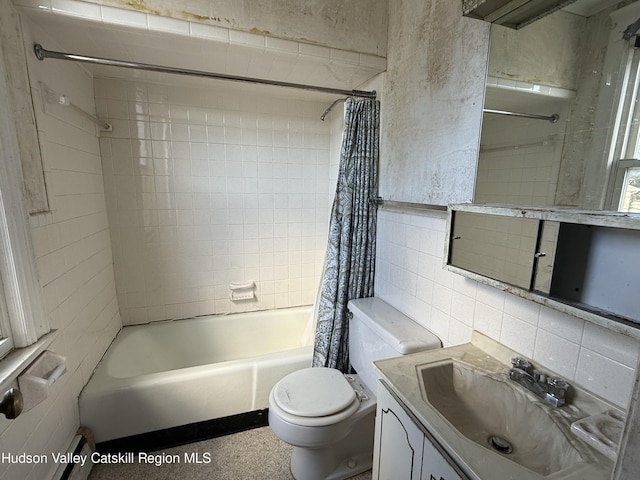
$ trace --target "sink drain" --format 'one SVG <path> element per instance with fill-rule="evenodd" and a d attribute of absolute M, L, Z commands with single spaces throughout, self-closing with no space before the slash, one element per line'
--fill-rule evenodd
<path fill-rule="evenodd" d="M 499 452 L 504 454 L 508 454 L 512 452 L 513 448 L 510 442 L 506 439 L 497 435 L 493 435 L 488 438 L 489 445 L 495 450 Z"/>

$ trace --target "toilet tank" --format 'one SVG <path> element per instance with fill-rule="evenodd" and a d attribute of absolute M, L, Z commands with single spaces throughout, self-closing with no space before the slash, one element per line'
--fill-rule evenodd
<path fill-rule="evenodd" d="M 367 387 L 374 393 L 377 388 L 377 382 L 378 376 L 373 366 L 373 361 L 400 356 L 441 347 L 441 341 L 434 334 L 379 298 L 372 297 L 348 301 L 348 308 L 351 313 L 349 324 L 349 355 L 351 364 Z"/>

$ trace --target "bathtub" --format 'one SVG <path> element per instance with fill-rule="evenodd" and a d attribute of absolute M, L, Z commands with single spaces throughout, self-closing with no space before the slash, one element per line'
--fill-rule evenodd
<path fill-rule="evenodd" d="M 302 340 L 311 314 L 311 307 L 297 307 L 257 312 L 210 316 L 124 327 L 118 334 L 79 397 L 80 424 L 92 429 L 97 443 L 267 408 L 269 392 L 275 383 L 290 372 L 310 366 L 313 347 Z"/>

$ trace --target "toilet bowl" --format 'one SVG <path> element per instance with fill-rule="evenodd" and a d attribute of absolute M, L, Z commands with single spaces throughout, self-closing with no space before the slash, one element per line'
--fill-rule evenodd
<path fill-rule="evenodd" d="M 326 368 L 309 368 L 294 372 L 275 385 L 270 394 L 269 424 L 275 435 L 285 442 L 294 446 L 291 462 L 292 475 L 297 479 L 313 480 L 346 478 L 371 468 L 371 454 L 373 446 L 373 433 L 376 403 L 374 395 L 362 383 L 357 375 L 344 375 L 337 370 Z"/>
<path fill-rule="evenodd" d="M 348 305 L 351 313 L 349 346 L 352 365 L 358 374 L 346 375 L 335 369 L 319 367 L 302 369 L 286 376 L 276 384 L 270 392 L 269 405 L 269 425 L 276 436 L 293 446 L 291 470 L 295 480 L 341 480 L 370 469 L 372 464 L 376 400 L 374 391 L 377 387 L 377 376 L 373 367 L 373 361 L 440 347 L 442 343 L 436 336 L 378 298 L 351 300 Z"/>

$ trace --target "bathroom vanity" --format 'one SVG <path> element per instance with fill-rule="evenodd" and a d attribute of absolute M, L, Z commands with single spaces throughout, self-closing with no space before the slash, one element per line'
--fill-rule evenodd
<path fill-rule="evenodd" d="M 572 425 L 613 410 L 620 419 L 621 413 L 605 401 L 577 387 L 570 389 L 565 406 L 554 408 L 509 378 L 511 361 L 517 353 L 475 331 L 471 343 L 374 362 L 381 378 L 379 383 L 373 470 L 373 479 L 480 480 L 516 478 L 520 480 L 549 479 L 578 479 L 582 480 L 609 479 L 613 468 L 612 460 L 586 442 L 594 440 L 573 433 Z"/>

